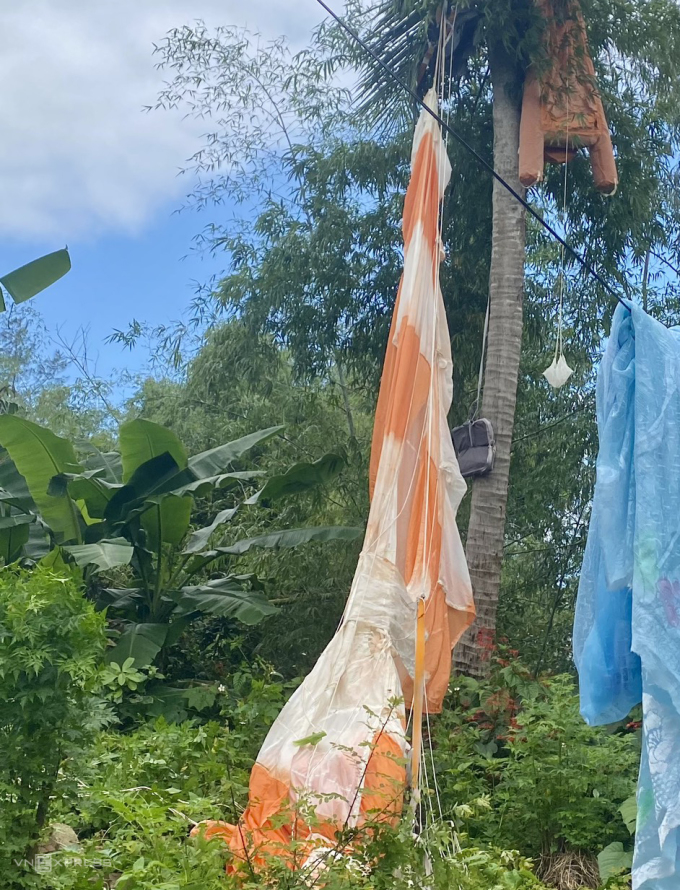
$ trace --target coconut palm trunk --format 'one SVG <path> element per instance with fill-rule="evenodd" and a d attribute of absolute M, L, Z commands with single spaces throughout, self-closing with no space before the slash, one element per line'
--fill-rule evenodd
<path fill-rule="evenodd" d="M 481 414 L 493 423 L 497 445 L 495 466 L 492 474 L 474 481 L 466 550 L 477 610 L 477 619 L 455 650 L 456 666 L 461 672 L 474 676 L 482 676 L 487 668 L 489 643 L 495 637 L 496 617 L 500 585 L 512 439 L 522 338 L 525 243 L 525 211 L 521 204 L 494 180 L 493 199 L 492 250 L 489 285 L 490 309 L 487 354 Z M 518 178 L 518 155 L 522 75 L 501 44 L 489 48 L 489 65 L 493 88 L 494 168 L 520 194 L 525 194 Z"/>

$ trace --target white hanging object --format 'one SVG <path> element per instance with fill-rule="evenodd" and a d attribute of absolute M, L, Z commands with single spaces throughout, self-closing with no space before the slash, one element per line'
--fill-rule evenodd
<path fill-rule="evenodd" d="M 550 366 L 543 372 L 550 385 L 555 388 L 559 388 L 565 384 L 573 372 L 573 369 L 569 367 L 563 354 L 559 354 L 559 358 L 556 356 Z"/>
<path fill-rule="evenodd" d="M 563 302 L 565 286 L 565 261 L 563 244 L 561 248 L 561 257 L 559 277 L 559 308 L 557 337 L 554 356 L 552 363 L 543 373 L 549 384 L 556 389 L 562 387 L 573 373 L 573 369 L 568 364 L 563 353 L 563 340 L 562 336 L 563 318 Z M 564 169 L 564 182 L 562 212 L 563 223 L 566 217 L 567 197 L 567 186 L 568 166 L 565 162 Z M 566 100 L 567 122 L 569 119 L 569 96 L 567 92 Z M 567 125 L 567 144 L 569 134 Z"/>
<path fill-rule="evenodd" d="M 573 372 L 566 360 L 563 353 L 563 339 L 562 334 L 563 318 L 564 274 L 563 267 L 560 273 L 560 292 L 558 322 L 558 329 L 554 357 L 552 363 L 543 373 L 549 384 L 554 388 L 559 388 L 565 384 Z"/>
<path fill-rule="evenodd" d="M 543 373 L 549 384 L 554 388 L 559 388 L 565 384 L 573 372 L 573 370 L 568 364 L 563 353 L 562 326 L 562 290 L 560 293 L 560 304 L 558 322 L 558 330 L 554 356 L 552 363 Z"/>

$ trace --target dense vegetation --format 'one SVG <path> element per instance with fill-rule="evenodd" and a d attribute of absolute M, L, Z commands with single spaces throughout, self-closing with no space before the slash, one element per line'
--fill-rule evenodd
<path fill-rule="evenodd" d="M 198 25 L 175 30 L 159 48 L 160 62 L 173 73 L 158 108 L 180 105 L 215 125 L 194 159 L 195 189 L 189 200 L 214 215 L 199 241 L 224 255 L 225 273 L 216 286 L 200 294 L 182 321 L 150 331 L 137 319 L 114 336 L 130 347 L 147 337 L 154 347 L 148 374 L 102 381 L 88 364 L 86 341 L 53 349 L 32 310 L 17 307 L 0 320 L 0 700 L 0 883 L 8 888 L 210 890 L 230 884 L 221 844 L 188 835 L 203 818 L 236 820 L 246 800 L 249 770 L 270 723 L 337 628 L 356 564 L 368 504 L 367 471 L 377 384 L 402 259 L 399 225 L 408 170 L 410 123 L 373 128 L 339 85 L 361 60 L 337 29 L 323 26 L 307 51 L 293 57 L 283 40 L 266 46 L 231 28 L 210 33 Z M 570 652 L 571 623 L 592 493 L 596 441 L 593 372 L 612 307 L 604 292 L 567 264 L 537 228 L 530 228 L 522 347 L 497 632 L 488 642 L 483 679 L 454 676 L 444 712 L 428 726 L 434 773 L 417 840 L 407 818 L 396 831 L 382 825 L 354 847 L 353 864 L 332 863 L 323 886 L 371 890 L 418 885 L 466 890 L 628 887 L 639 738 L 637 714 L 621 725 L 593 730 L 580 720 Z M 591 194 L 586 160 L 578 157 L 571 168 L 564 226 L 604 274 L 666 321 L 678 311 L 678 174 L 677 19 L 662 3 L 610 3 L 586 5 L 620 165 L 621 188 L 610 202 Z M 490 184 L 457 145 L 449 146 L 454 174 L 444 213 L 442 281 L 455 361 L 452 425 L 465 417 L 476 395 L 491 246 Z M 492 97 L 481 56 L 472 55 L 446 110 L 485 157 L 492 157 Z M 565 340 L 574 375 L 560 391 L 551 391 L 541 373 L 552 358 L 558 276 L 566 273 Z M 305 880 L 272 861 L 270 875 L 241 877 L 241 885 L 296 887 Z M 553 171 L 531 200 L 553 219 L 562 183 Z M 401 14 L 413 7 L 419 40 L 433 2 L 396 4 Z M 358 28 L 369 32 L 374 20 L 353 2 L 347 11 Z M 470 507 L 466 497 L 459 519 L 464 536 Z M 622 64 L 603 66 L 611 51 Z"/>

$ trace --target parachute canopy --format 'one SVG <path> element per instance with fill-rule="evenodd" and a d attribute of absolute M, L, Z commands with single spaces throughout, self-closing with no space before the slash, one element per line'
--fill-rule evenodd
<path fill-rule="evenodd" d="M 437 122 L 423 109 L 414 134 L 411 181 L 406 195 L 403 223 L 405 260 L 388 342 L 373 438 L 370 472 L 371 503 L 364 544 L 340 627 L 316 664 L 275 720 L 252 769 L 248 806 L 238 826 L 210 822 L 207 833 L 225 837 L 237 863 L 260 867 L 269 855 L 287 857 L 292 867 L 337 853 L 338 831 L 399 817 L 406 781 L 405 707 L 419 688 L 427 712 L 439 712 L 448 687 L 452 647 L 475 616 L 471 585 L 455 517 L 466 486 L 459 470 L 447 422 L 452 396 L 452 359 L 438 270 L 443 254 L 438 209 L 450 176 L 450 165 Z M 425 625 L 425 657 L 419 673 L 416 669 L 416 623 L 418 610 Z M 436 94 L 432 90 L 425 101 L 436 110 Z"/>

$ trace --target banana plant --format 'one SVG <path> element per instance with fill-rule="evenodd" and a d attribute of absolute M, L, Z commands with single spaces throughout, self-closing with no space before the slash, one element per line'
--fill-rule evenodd
<path fill-rule="evenodd" d="M 239 571 L 234 563 L 252 550 L 296 547 L 307 542 L 349 541 L 361 535 L 361 528 L 319 527 L 287 529 L 238 540 L 229 540 L 228 527 L 240 512 L 326 483 L 341 471 L 344 461 L 340 455 L 328 454 L 316 462 L 296 464 L 285 473 L 263 480 L 260 471 L 238 469 L 241 458 L 250 450 L 279 434 L 283 427 L 271 427 L 190 457 L 173 431 L 141 418 L 122 425 L 119 432 L 119 452 L 103 453 L 91 445 L 79 453 L 70 442 L 16 414 L 0 416 L 0 499 L 8 512 L 0 521 L 0 556 L 7 562 L 29 555 L 40 555 L 37 546 L 28 554 L 32 526 L 36 537 L 43 536 L 44 551 L 55 550 L 78 566 L 119 630 L 116 645 L 108 651 L 108 659 L 120 665 L 133 657 L 135 668 L 150 665 L 161 650 L 173 645 L 190 622 L 202 614 L 232 617 L 251 626 L 277 610 L 266 598 L 262 583 L 251 573 Z M 223 503 L 207 526 L 192 528 L 196 501 L 209 496 Z M 117 588 L 106 582 L 113 569 L 129 583 Z"/>
<path fill-rule="evenodd" d="M 24 480 L 20 477 L 6 455 L 0 454 L 0 487 L 6 496 L 0 496 L 0 559 L 6 564 L 18 558 L 27 546 L 30 538 L 40 546 L 42 535 L 38 527 L 34 524 L 35 516 L 31 510 L 32 506 L 30 495 Z M 15 303 L 24 303 L 63 277 L 72 268 L 68 250 L 64 248 L 36 259 L 0 277 L 0 312 L 6 311 L 5 290 L 10 295 Z M 13 414 L 18 408 L 9 396 L 10 387 L 5 387 L 0 395 L 0 414 Z M 7 494 L 8 486 L 15 491 L 14 497 Z M 17 508 L 17 502 L 24 507 Z"/>

